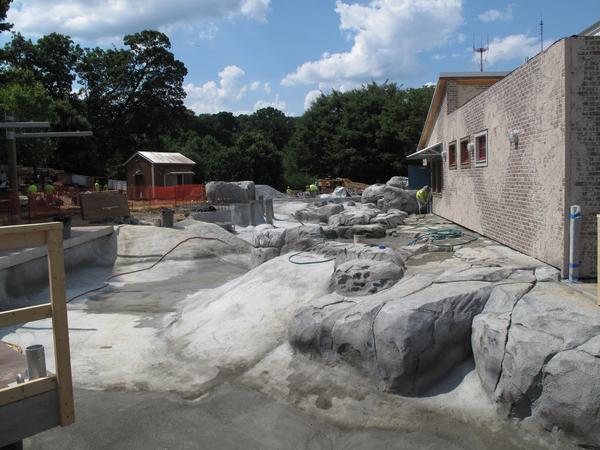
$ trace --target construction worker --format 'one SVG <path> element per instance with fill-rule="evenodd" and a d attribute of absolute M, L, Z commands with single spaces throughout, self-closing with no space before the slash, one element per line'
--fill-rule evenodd
<path fill-rule="evenodd" d="M 101 186 L 99 180 L 96 180 L 95 184 L 94 185 L 94 190 L 97 192 L 101 190 Z"/>
<path fill-rule="evenodd" d="M 427 185 L 425 185 L 425 186 L 416 192 L 416 197 L 419 207 L 419 213 L 422 214 L 423 212 L 423 208 L 425 208 L 425 213 L 427 213 L 427 206 L 430 200 L 431 194 L 431 188 Z"/>
<path fill-rule="evenodd" d="M 30 184 L 28 187 L 27 191 L 28 195 L 33 195 L 37 194 L 38 190 L 37 186 L 32 180 Z"/>
<path fill-rule="evenodd" d="M 45 184 L 44 188 L 44 192 L 48 195 L 52 195 L 54 193 L 55 189 L 54 185 L 49 181 Z"/>
<path fill-rule="evenodd" d="M 293 191 L 290 186 L 287 186 L 286 192 L 288 196 L 292 196 L 293 195 Z"/>
<path fill-rule="evenodd" d="M 317 187 L 316 183 L 312 183 L 309 187 L 309 189 L 310 195 L 314 197 L 315 196 L 318 194 L 318 185 Z"/>

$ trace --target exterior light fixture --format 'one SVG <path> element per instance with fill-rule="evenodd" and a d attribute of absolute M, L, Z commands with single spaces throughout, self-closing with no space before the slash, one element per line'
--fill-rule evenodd
<path fill-rule="evenodd" d="M 516 146 L 518 145 L 519 137 L 519 130 L 514 129 L 509 131 L 508 130 L 507 136 L 510 143 Z"/>

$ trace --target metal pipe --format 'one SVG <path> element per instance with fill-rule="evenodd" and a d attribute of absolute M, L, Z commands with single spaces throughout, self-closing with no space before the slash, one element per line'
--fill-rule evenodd
<path fill-rule="evenodd" d="M 569 218 L 570 218 L 569 251 L 569 281 L 575 283 L 579 281 L 579 269 L 581 260 L 580 257 L 580 241 L 581 219 L 582 218 L 580 206 L 576 205 L 572 205 L 570 208 L 570 213 Z"/>
<path fill-rule="evenodd" d="M 47 375 L 45 359 L 45 355 L 44 346 L 40 344 L 32 345 L 26 348 L 26 356 L 28 369 L 29 379 L 32 380 L 39 378 L 46 377 Z"/>

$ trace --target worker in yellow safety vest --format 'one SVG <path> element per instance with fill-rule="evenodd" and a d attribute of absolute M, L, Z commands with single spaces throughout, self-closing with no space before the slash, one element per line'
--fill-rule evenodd
<path fill-rule="evenodd" d="M 293 191 L 290 186 L 287 186 L 286 192 L 288 196 L 292 196 L 293 195 Z"/>
<path fill-rule="evenodd" d="M 416 196 L 417 202 L 419 206 L 419 213 L 422 214 L 424 208 L 427 214 L 427 206 L 430 200 L 431 196 L 431 188 L 427 185 L 426 185 L 416 192 Z"/>
<path fill-rule="evenodd" d="M 27 190 L 28 195 L 33 195 L 37 194 L 38 190 L 37 185 L 33 182 L 31 182 Z"/>
<path fill-rule="evenodd" d="M 101 186 L 98 180 L 97 179 L 94 185 L 94 190 L 97 192 L 101 190 Z"/>
<path fill-rule="evenodd" d="M 318 193 L 318 188 L 316 184 L 314 183 L 309 186 L 309 191 L 311 195 L 312 196 L 316 196 Z"/>

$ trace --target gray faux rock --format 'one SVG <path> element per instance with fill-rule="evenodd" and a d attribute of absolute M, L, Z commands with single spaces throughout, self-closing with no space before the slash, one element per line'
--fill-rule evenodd
<path fill-rule="evenodd" d="M 364 203 L 370 203 L 377 204 L 377 201 L 383 198 L 385 185 L 383 184 L 373 184 L 364 189 L 361 197 L 361 201 L 364 205 Z"/>
<path fill-rule="evenodd" d="M 327 223 L 329 218 L 333 215 L 341 213 L 344 209 L 343 205 L 339 204 L 327 204 L 320 207 L 316 207 L 311 206 L 300 210 L 295 212 L 294 216 L 296 219 L 304 223 Z"/>
<path fill-rule="evenodd" d="M 543 266 L 535 269 L 535 277 L 538 282 L 556 282 L 560 281 L 560 271 L 554 267 L 548 266 Z"/>
<path fill-rule="evenodd" d="M 341 264 L 337 266 L 332 276 L 332 283 L 336 292 L 341 295 L 352 297 L 373 294 L 389 288 L 398 282 L 402 277 L 404 273 L 403 267 L 388 261 L 363 260 L 355 259 Z"/>
<path fill-rule="evenodd" d="M 382 224 L 387 228 L 385 229 L 395 228 L 404 223 L 404 221 L 408 215 L 406 212 L 395 209 L 392 209 L 387 212 L 379 214 L 371 219 L 370 223 Z"/>
<path fill-rule="evenodd" d="M 405 189 L 408 187 L 408 177 L 394 176 L 389 180 L 387 181 L 386 185 L 395 187 Z"/>
<path fill-rule="evenodd" d="M 407 190 L 391 185 L 385 185 L 383 192 L 383 198 L 382 207 L 383 211 L 387 211 L 391 209 L 398 209 L 404 211 L 409 214 L 416 214 L 420 212 L 416 198 L 416 191 L 412 190 Z"/>
<path fill-rule="evenodd" d="M 365 208 L 367 209 L 359 209 L 345 210 L 342 212 L 329 217 L 328 224 L 332 227 L 362 225 L 367 225 L 377 214 L 377 210 Z"/>
<path fill-rule="evenodd" d="M 432 285 L 429 278 L 416 276 L 402 280 L 390 288 L 372 296 L 350 298 L 338 296 L 338 301 L 330 297 L 325 308 L 320 300 L 300 308 L 293 318 L 290 330 L 290 342 L 299 349 L 310 350 L 324 356 L 331 352 L 339 355 L 372 377 L 386 389 L 405 395 L 416 395 L 425 391 L 437 383 L 470 354 L 471 319 L 482 311 L 493 285 L 486 282 L 462 282 Z"/>
<path fill-rule="evenodd" d="M 209 202 L 214 203 L 247 203 L 248 201 L 246 190 L 235 184 L 221 181 L 214 181 L 206 184 L 206 195 Z"/>
<path fill-rule="evenodd" d="M 282 254 L 289 253 L 287 252 L 305 250 L 327 239 L 327 235 L 323 228 L 318 225 L 311 224 L 292 228 L 286 230 L 285 239 L 285 243 L 281 250 Z"/>
<path fill-rule="evenodd" d="M 362 235 L 368 238 L 381 238 L 386 236 L 385 227 L 379 224 L 370 224 L 366 225 L 342 226 L 335 228 L 339 238 L 352 239 L 354 235 Z"/>
<path fill-rule="evenodd" d="M 477 371 L 483 386 L 490 396 L 503 405 L 510 416 L 521 419 L 528 417 L 541 421 L 547 429 L 558 428 L 573 435 L 584 446 L 600 446 L 600 419 L 597 413 L 600 395 L 594 376 L 600 374 L 599 342 L 596 337 L 600 334 L 600 309 L 581 295 L 558 283 L 539 283 L 519 299 L 518 289 L 508 296 L 492 296 L 483 313 L 473 321 L 472 345 Z"/>
<path fill-rule="evenodd" d="M 240 181 L 238 182 L 232 182 L 232 184 L 239 186 L 241 189 L 245 191 L 246 195 L 246 197 L 248 201 L 257 200 L 256 193 L 255 183 L 252 181 Z"/>
<path fill-rule="evenodd" d="M 280 249 L 275 247 L 266 247 L 264 248 L 252 247 L 251 254 L 251 261 L 252 267 L 256 267 L 276 257 L 280 256 Z"/>
<path fill-rule="evenodd" d="M 255 247 L 259 247 L 263 248 L 270 247 L 281 248 L 285 244 L 286 230 L 285 228 L 276 228 L 271 225 L 264 224 L 256 227 L 253 232 L 252 245 Z"/>

